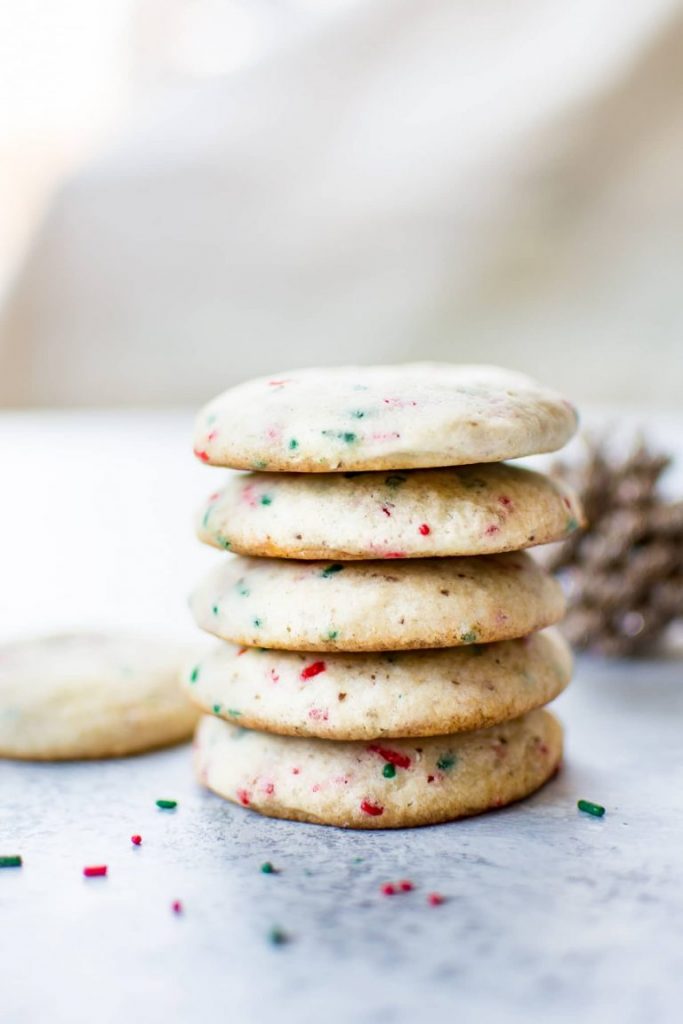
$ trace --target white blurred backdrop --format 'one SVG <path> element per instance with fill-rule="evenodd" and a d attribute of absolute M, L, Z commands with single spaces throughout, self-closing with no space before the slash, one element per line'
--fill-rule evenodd
<path fill-rule="evenodd" d="M 516 0 L 103 0 L 5 0 L 0 10 L 0 402 L 6 405 L 195 405 L 237 379 L 287 366 L 429 358 L 497 362 L 528 370 L 582 402 L 623 402 L 676 407 L 683 397 L 683 5 L 673 0 Z"/>

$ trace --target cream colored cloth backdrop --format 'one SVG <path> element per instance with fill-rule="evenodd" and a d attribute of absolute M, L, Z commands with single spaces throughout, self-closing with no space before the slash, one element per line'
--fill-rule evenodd
<path fill-rule="evenodd" d="M 242 377 L 297 365 L 435 358 L 499 362 L 530 371 L 581 400 L 631 400 L 673 405 L 683 400 L 683 8 L 670 0 L 515 0 L 369 0 L 349 5 L 240 73 L 193 82 L 180 80 L 133 112 L 118 141 L 63 189 L 53 203 L 4 310 L 0 332 L 0 401 L 14 405 L 197 403 Z"/>

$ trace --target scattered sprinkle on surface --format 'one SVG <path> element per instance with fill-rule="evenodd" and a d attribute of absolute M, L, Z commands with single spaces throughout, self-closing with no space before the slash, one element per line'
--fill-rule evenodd
<path fill-rule="evenodd" d="M 0 868 L 13 867 L 22 867 L 22 857 L 19 855 L 0 855 Z"/>
<path fill-rule="evenodd" d="M 261 873 L 266 874 L 276 874 L 277 872 L 272 863 L 267 861 L 261 865 L 260 869 Z"/>
<path fill-rule="evenodd" d="M 83 875 L 88 878 L 95 877 L 106 877 L 108 869 L 106 865 L 97 865 L 95 866 L 87 866 L 83 868 Z"/>
<path fill-rule="evenodd" d="M 268 940 L 271 945 L 278 946 L 284 945 L 290 941 L 289 935 L 281 928 L 277 926 L 273 926 L 268 933 Z"/>
<path fill-rule="evenodd" d="M 430 892 L 427 896 L 427 901 L 430 906 L 437 906 L 442 905 L 445 901 L 445 897 L 441 894 L 437 892 Z"/>
<path fill-rule="evenodd" d="M 159 809 L 168 810 L 174 810 L 177 806 L 177 801 L 170 799 L 156 799 L 156 805 Z"/>
<path fill-rule="evenodd" d="M 605 813 L 605 807 L 601 805 L 588 801 L 580 799 L 577 803 L 578 809 L 583 812 L 595 817 L 602 817 Z"/>
<path fill-rule="evenodd" d="M 140 834 L 135 834 L 131 836 L 131 842 L 136 846 L 140 846 L 142 842 L 142 838 Z"/>
<path fill-rule="evenodd" d="M 181 914 L 183 911 L 183 906 L 181 900 L 174 900 L 171 904 L 171 908 L 174 914 Z"/>

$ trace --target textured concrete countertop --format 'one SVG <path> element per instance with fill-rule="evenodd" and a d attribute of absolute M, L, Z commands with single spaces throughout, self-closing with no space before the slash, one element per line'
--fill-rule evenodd
<path fill-rule="evenodd" d="M 0 870 L 0 1016 L 1 1024 L 219 1021 L 286 1024 L 419 1021 L 632 1024 L 679 1021 L 683 996 L 683 661 L 605 663 L 581 659 L 575 682 L 555 706 L 567 729 L 566 764 L 561 774 L 534 798 L 513 807 L 451 825 L 393 832 L 357 833 L 264 819 L 200 790 L 191 779 L 189 747 L 126 760 L 87 764 L 40 765 L 0 762 L 0 854 L 21 853 L 23 868 Z M 0 537 L 3 636 L 54 626 L 129 624 L 193 635 L 179 595 L 213 558 L 192 541 L 188 512 L 215 479 L 184 456 L 186 417 L 57 417 L 9 416 L 0 422 L 0 452 L 12 501 L 3 505 Z M 378 892 L 381 882 L 406 877 L 414 881 L 416 891 L 388 899 Z M 603 820 L 577 813 L 580 796 L 606 805 Z M 107 863 L 107 879 L 83 879 L 83 865 Z M 292 940 L 274 948 L 267 939 L 271 926 L 283 927 Z M 159 796 L 180 801 L 174 813 L 156 809 Z M 432 889 L 447 897 L 439 908 L 425 902 Z M 273 876 L 259 872 L 265 859 L 281 870 Z M 170 910 L 174 899 L 184 902 L 181 916 Z M 129 836 L 141 833 L 142 847 L 133 848 Z"/>

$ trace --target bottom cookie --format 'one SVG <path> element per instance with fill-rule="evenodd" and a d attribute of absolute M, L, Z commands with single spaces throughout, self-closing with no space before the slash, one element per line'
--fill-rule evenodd
<path fill-rule="evenodd" d="M 444 822 L 498 808 L 532 794 L 557 771 L 562 755 L 562 728 L 553 715 L 544 710 L 536 710 L 513 720 L 485 730 L 426 738 L 400 739 L 375 743 L 335 741 L 274 735 L 247 730 L 208 715 L 200 721 L 195 740 L 196 771 L 201 782 L 219 795 L 269 816 L 358 829 L 410 827 Z"/>

